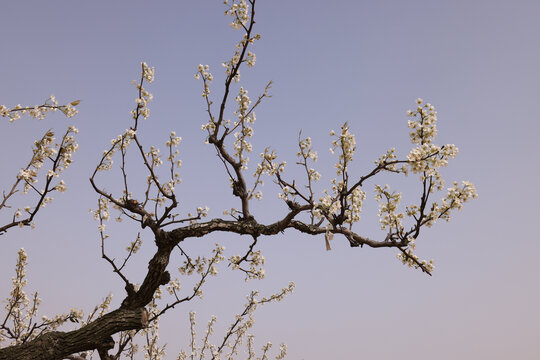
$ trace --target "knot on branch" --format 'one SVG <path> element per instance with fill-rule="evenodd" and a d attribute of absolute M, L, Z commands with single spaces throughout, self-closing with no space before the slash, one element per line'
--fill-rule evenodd
<path fill-rule="evenodd" d="M 345 236 L 348 241 L 349 241 L 350 247 L 359 247 L 363 248 L 364 243 L 361 242 L 356 240 L 353 236 L 349 236 L 347 235 Z"/>
<path fill-rule="evenodd" d="M 159 284 L 161 285 L 165 285 L 169 283 L 171 279 L 171 276 L 169 272 L 168 271 L 164 271 L 161 276 Z"/>
<path fill-rule="evenodd" d="M 125 207 L 130 211 L 134 212 L 140 208 L 140 206 L 137 200 L 133 199 L 129 199 L 125 201 Z"/>
<path fill-rule="evenodd" d="M 258 224 L 255 219 L 253 215 L 249 215 L 246 217 L 239 216 L 238 220 L 243 224 L 248 225 L 252 227 L 254 227 Z M 257 236 L 259 235 L 258 233 Z"/>
<path fill-rule="evenodd" d="M 332 215 L 333 219 L 333 225 L 336 226 L 342 225 L 345 220 L 346 219 L 345 214 L 341 213 L 338 215 Z"/>
<path fill-rule="evenodd" d="M 300 204 L 289 199 L 288 200 L 287 198 L 286 203 L 291 210 L 297 210 L 299 209 L 301 205 Z"/>
<path fill-rule="evenodd" d="M 208 143 L 212 144 L 217 148 L 221 148 L 223 147 L 224 137 L 218 139 L 216 135 L 213 134 L 208 137 Z"/>
<path fill-rule="evenodd" d="M 243 187 L 240 181 L 233 180 L 233 195 L 240 197 L 242 197 L 243 196 L 245 192 Z"/>
<path fill-rule="evenodd" d="M 349 240 L 350 246 L 351 247 L 363 247 L 363 243 L 359 243 L 353 240 Z"/>
<path fill-rule="evenodd" d="M 107 359 L 105 360 L 113 359 L 108 355 L 108 351 L 114 348 L 115 344 L 115 342 L 112 337 L 108 336 L 110 337 L 105 338 L 98 348 L 97 347 L 98 353 L 101 359 Z"/>
<path fill-rule="evenodd" d="M 136 292 L 135 289 L 134 285 L 130 283 L 127 283 L 125 287 L 125 289 L 127 293 L 128 297 L 134 296 Z"/>

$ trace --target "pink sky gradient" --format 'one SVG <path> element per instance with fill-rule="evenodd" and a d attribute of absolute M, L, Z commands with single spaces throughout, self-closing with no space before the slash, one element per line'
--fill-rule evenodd
<path fill-rule="evenodd" d="M 452 360 L 456 359 L 531 360 L 540 359 L 540 302 L 539 237 L 535 227 L 540 215 L 540 167 L 538 141 L 540 130 L 540 1 L 442 1 L 258 0 L 256 28 L 263 38 L 254 47 L 258 65 L 242 71 L 242 81 L 252 97 L 261 92 L 268 81 L 273 79 L 272 96 L 258 108 L 252 160 L 267 146 L 272 146 L 288 163 L 293 165 L 299 131 L 313 139 L 323 188 L 334 175 L 328 132 L 347 121 L 356 135 L 357 151 L 353 169 L 364 175 L 378 157 L 393 145 L 402 157 L 410 150 L 406 114 L 418 96 L 435 105 L 438 115 L 438 144 L 455 143 L 461 152 L 443 173 L 447 182 L 469 180 L 476 185 L 480 197 L 455 213 L 450 223 L 441 222 L 424 232 L 417 241 L 418 256 L 436 260 L 433 278 L 401 265 L 392 249 L 351 248 L 338 236 L 327 253 L 323 237 L 302 236 L 292 231 L 278 237 L 261 239 L 260 248 L 267 259 L 266 279 L 245 284 L 242 276 L 222 266 L 222 276 L 207 283 L 204 299 L 177 308 L 161 321 L 161 339 L 168 344 L 168 360 L 188 345 L 188 312 L 196 310 L 200 333 L 212 314 L 218 315 L 217 335 L 231 322 L 251 288 L 268 295 L 294 280 L 298 288 L 292 296 L 258 311 L 255 332 L 258 342 L 288 343 L 289 359 Z M 2 38 L 0 105 L 39 104 L 53 92 L 60 102 L 82 99 L 76 119 L 53 115 L 39 122 L 27 117 L 9 125 L 5 119 L 0 134 L 2 154 L 1 185 L 11 181 L 30 153 L 31 142 L 49 127 L 59 131 L 72 124 L 79 128 L 80 150 L 65 177 L 69 192 L 55 195 L 55 201 L 37 217 L 37 230 L 15 229 L 0 237 L 0 292 L 2 299 L 8 296 L 17 250 L 23 246 L 29 254 L 29 289 L 39 289 L 43 302 L 41 314 L 53 315 L 75 306 L 88 311 L 111 291 L 117 304 L 124 297 L 123 284 L 100 257 L 99 234 L 87 209 L 96 207 L 97 198 L 87 180 L 109 141 L 130 126 L 130 114 L 136 95 L 129 81 L 138 78 L 141 60 L 156 68 L 156 80 L 149 88 L 156 99 L 150 104 L 151 115 L 140 131 L 147 145 L 162 145 L 171 129 L 184 139 L 180 146 L 183 182 L 178 190 L 186 209 L 209 205 L 212 217 L 223 217 L 222 210 L 238 205 L 229 188 L 227 178 L 213 149 L 203 144 L 204 134 L 199 127 L 207 121 L 199 82 L 193 78 L 199 63 L 209 64 L 216 78 L 212 94 L 221 94 L 223 73 L 220 63 L 230 58 L 239 33 L 229 28 L 222 1 L 33 1 L 4 2 L 0 27 Z M 384 177 L 367 185 L 368 199 L 357 232 L 372 238 L 385 238 L 378 224 L 372 190 L 375 183 L 387 183 L 405 192 L 405 201 L 419 196 L 415 175 L 407 177 Z M 254 204 L 254 213 L 264 222 L 279 217 L 286 209 L 276 196 L 278 189 L 267 178 L 262 203 Z M 187 247 L 200 252 L 220 241 L 231 254 L 245 248 L 250 240 L 227 234 L 191 240 Z M 140 228 L 125 226 L 113 235 L 110 250 L 119 257 Z M 133 278 L 142 276 L 152 249 L 150 234 L 143 233 L 148 242 L 128 270 Z M 113 188 L 118 178 L 101 178 Z M 180 260 L 170 264 L 173 275 Z"/>

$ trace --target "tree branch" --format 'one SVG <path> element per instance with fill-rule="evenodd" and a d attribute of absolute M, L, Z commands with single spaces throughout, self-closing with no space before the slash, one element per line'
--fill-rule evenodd
<path fill-rule="evenodd" d="M 57 331 L 46 333 L 31 341 L 20 345 L 0 349 L 0 360 L 32 360 L 36 359 L 45 360 L 52 360 L 63 359 L 70 355 L 80 352 L 101 348 L 103 344 L 107 342 L 112 335 L 124 330 L 141 329 L 148 325 L 148 315 L 146 311 L 143 307 L 133 309 L 121 308 L 109 313 L 87 325 L 77 330 L 66 332 L 57 332 Z"/>

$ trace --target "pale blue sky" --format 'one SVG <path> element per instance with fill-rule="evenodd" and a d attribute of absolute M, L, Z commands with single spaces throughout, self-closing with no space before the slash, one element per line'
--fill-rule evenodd
<path fill-rule="evenodd" d="M 255 155 L 269 144 L 292 165 L 299 129 L 312 138 L 319 153 L 323 187 L 333 174 L 328 132 L 348 121 L 358 141 L 354 170 L 363 175 L 377 157 L 394 145 L 402 156 L 409 150 L 406 112 L 419 96 L 435 105 L 439 115 L 437 143 L 456 143 L 461 153 L 444 172 L 446 180 L 471 180 L 480 194 L 449 222 L 437 224 L 416 242 L 419 256 L 436 260 L 433 278 L 399 264 L 394 250 L 350 249 L 343 239 L 335 238 L 332 252 L 325 252 L 324 238 L 301 236 L 293 232 L 260 242 L 267 261 L 265 281 L 244 283 L 241 275 L 223 269 L 223 277 L 209 281 L 204 299 L 174 310 L 161 324 L 162 340 L 168 343 L 170 358 L 186 343 L 188 311 L 196 309 L 201 326 L 215 313 L 222 326 L 228 325 L 252 287 L 268 294 L 294 280 L 298 289 L 282 303 L 263 308 L 257 315 L 257 340 L 288 343 L 290 359 L 536 359 L 540 358 L 540 293 L 538 261 L 540 250 L 537 231 L 540 167 L 538 152 L 540 81 L 540 1 L 311 1 L 258 0 L 257 29 L 263 37 L 255 46 L 257 67 L 243 70 L 243 84 L 254 97 L 273 79 L 272 96 L 258 110 L 254 141 Z M 127 128 L 136 95 L 130 81 L 138 77 L 141 60 L 156 68 L 156 81 L 149 88 L 156 99 L 150 104 L 151 116 L 141 129 L 146 144 L 162 144 L 172 129 L 182 136 L 183 184 L 180 189 L 186 209 L 207 204 L 218 218 L 223 209 L 237 205 L 229 190 L 226 176 L 210 147 L 204 145 L 200 125 L 206 121 L 200 83 L 193 78 L 198 63 L 209 64 L 216 78 L 212 94 L 221 94 L 222 70 L 220 63 L 228 59 L 239 33 L 229 28 L 221 1 L 92 1 L 5 1 L 0 29 L 2 40 L 0 105 L 37 104 L 53 93 L 63 102 L 82 98 L 79 115 L 71 121 L 55 115 L 40 122 L 25 118 L 14 124 L 3 123 L 0 133 L 3 169 L 0 178 L 2 184 L 13 177 L 29 154 L 31 141 L 46 129 L 53 128 L 59 132 L 72 123 L 79 128 L 80 149 L 66 177 L 68 193 L 57 195 L 52 205 L 37 218 L 37 230 L 15 230 L 2 237 L 0 295 L 7 297 L 16 252 L 22 246 L 29 252 L 29 286 L 42 292 L 43 313 L 50 315 L 77 306 L 87 311 L 112 290 L 117 302 L 123 298 L 123 285 L 100 258 L 99 235 L 88 211 L 97 201 L 87 179 L 109 140 Z M 285 209 L 276 196 L 277 191 L 267 179 L 264 202 L 254 207 L 255 215 L 266 222 L 278 217 Z M 223 234 L 191 241 L 189 247 L 197 251 L 219 241 L 232 251 L 244 248 L 248 240 Z M 384 237 L 378 226 L 374 201 L 367 202 L 358 232 L 374 238 Z M 112 239 L 111 248 L 118 255 L 139 229 L 124 224 L 123 232 Z M 381 178 L 414 199 L 418 194 L 412 178 Z M 150 240 L 129 271 L 134 278 L 142 276 L 152 249 Z M 372 199 L 372 182 L 366 189 Z"/>

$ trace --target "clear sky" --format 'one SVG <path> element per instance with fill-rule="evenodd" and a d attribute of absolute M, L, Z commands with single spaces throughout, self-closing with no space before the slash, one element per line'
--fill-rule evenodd
<path fill-rule="evenodd" d="M 461 154 L 443 171 L 447 182 L 469 180 L 478 188 L 479 198 L 454 215 L 450 223 L 440 222 L 417 240 L 417 255 L 436 260 L 433 278 L 405 267 L 396 259 L 396 250 L 350 248 L 344 239 L 335 238 L 330 252 L 325 251 L 324 238 L 301 236 L 294 232 L 262 240 L 260 247 L 267 259 L 266 280 L 244 284 L 241 275 L 222 268 L 223 276 L 207 283 L 204 301 L 194 301 L 170 313 L 160 326 L 162 342 L 168 342 L 169 359 L 173 359 L 179 348 L 187 345 L 188 312 L 195 309 L 201 326 L 215 313 L 222 328 L 230 323 L 251 288 L 268 294 L 295 280 L 298 289 L 283 302 L 263 308 L 257 314 L 257 341 L 287 342 L 290 359 L 320 360 L 325 359 L 540 359 L 540 289 L 538 259 L 539 178 L 540 86 L 540 2 L 534 0 L 444 1 L 258 0 L 257 27 L 263 38 L 254 46 L 258 65 L 243 71 L 243 84 L 254 97 L 273 79 L 272 96 L 258 109 L 254 141 L 254 155 L 270 145 L 292 165 L 299 131 L 311 137 L 320 155 L 318 166 L 323 187 L 334 175 L 328 132 L 348 121 L 358 140 L 354 168 L 358 175 L 366 173 L 375 159 L 393 145 L 402 156 L 410 150 L 406 114 L 418 96 L 435 105 L 439 115 L 437 143 L 456 143 Z M 31 142 L 49 127 L 60 132 L 72 124 L 79 128 L 80 150 L 66 176 L 68 193 L 55 195 L 55 201 L 38 216 L 36 230 L 13 230 L 0 238 L 0 295 L 7 297 L 18 248 L 26 247 L 29 257 L 29 288 L 39 290 L 43 299 L 42 313 L 52 315 L 76 306 L 88 311 L 111 291 L 116 295 L 116 304 L 124 297 L 122 283 L 100 257 L 99 235 L 87 209 L 96 207 L 96 198 L 87 179 L 110 140 L 130 126 L 130 114 L 136 94 L 129 81 L 138 78 L 141 60 L 156 68 L 156 80 L 149 88 L 156 99 L 150 104 L 151 115 L 140 131 L 147 144 L 163 144 L 171 129 L 182 137 L 183 183 L 179 190 L 186 209 L 208 204 L 211 216 L 222 217 L 222 210 L 238 205 L 213 149 L 204 145 L 200 126 L 207 121 L 199 82 L 193 78 L 198 63 L 209 64 L 216 78 L 212 94 L 221 94 L 222 62 L 230 57 L 239 33 L 229 28 L 221 1 L 4 1 L 0 26 L 2 38 L 0 105 L 39 104 L 53 92 L 62 103 L 82 98 L 79 115 L 71 120 L 55 114 L 39 122 L 26 117 L 13 124 L 2 123 L 0 138 L 2 169 L 0 179 L 3 189 L 29 156 Z M 263 202 L 254 207 L 255 215 L 265 222 L 279 217 L 286 208 L 276 199 L 277 190 L 267 179 Z M 192 251 L 203 251 L 218 241 L 233 253 L 249 244 L 247 239 L 222 234 L 190 241 Z M 380 240 L 376 203 L 368 201 L 357 232 Z M 125 223 L 111 240 L 111 250 L 119 256 L 139 229 Z M 148 242 L 129 270 L 134 279 L 142 276 L 152 249 L 150 234 L 144 234 Z M 382 179 L 414 199 L 418 194 L 414 176 Z M 101 178 L 113 188 L 118 177 Z M 372 199 L 374 182 L 365 189 Z"/>

